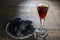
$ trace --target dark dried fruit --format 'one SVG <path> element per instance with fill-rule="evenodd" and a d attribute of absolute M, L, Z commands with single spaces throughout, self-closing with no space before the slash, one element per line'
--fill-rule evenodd
<path fill-rule="evenodd" d="M 8 27 L 7 28 L 8 32 L 12 35 L 18 37 L 22 37 L 33 33 L 34 29 L 32 23 L 33 22 L 28 20 L 26 21 L 22 20 L 22 22 L 20 18 L 16 18 L 15 20 L 10 21 L 10 23 Z"/>

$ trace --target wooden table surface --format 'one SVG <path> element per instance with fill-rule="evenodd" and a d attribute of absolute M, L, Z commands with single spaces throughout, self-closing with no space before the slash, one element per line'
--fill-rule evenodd
<path fill-rule="evenodd" d="M 34 27 L 38 28 L 40 26 L 39 17 L 35 6 L 35 2 L 36 3 L 41 1 L 34 0 L 36 1 L 32 0 L 34 1 L 31 0 L 31 1 L 24 0 L 26 1 L 22 0 L 24 1 L 15 0 L 11 1 L 13 0 L 7 0 L 4 2 L 5 1 L 0 1 L 1 6 L 0 7 L 0 40 L 19 40 L 21 39 L 16 39 L 11 37 L 7 35 L 6 30 L 5 32 L 6 25 L 10 20 L 15 18 L 18 17 L 22 18 L 22 20 L 29 20 L 33 21 L 33 23 Z M 50 6 L 48 11 L 47 14 L 45 22 L 45 25 L 44 25 L 46 29 L 47 29 L 49 34 L 48 35 L 46 39 L 47 40 L 60 40 L 60 3 L 59 5 L 60 1 L 43 1 L 49 3 Z M 35 37 L 30 37 L 26 39 L 23 40 L 37 40 L 33 38 Z"/>

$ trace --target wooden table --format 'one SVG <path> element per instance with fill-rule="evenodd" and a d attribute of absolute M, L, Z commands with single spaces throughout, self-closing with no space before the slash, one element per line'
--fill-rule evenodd
<path fill-rule="evenodd" d="M 30 20 L 33 21 L 34 24 L 34 27 L 39 27 L 40 26 L 39 17 L 38 17 L 38 13 L 37 14 L 36 7 L 34 6 L 35 5 L 34 2 L 36 3 L 36 2 L 39 2 L 39 1 L 34 1 L 34 0 L 30 2 L 30 1 L 28 2 L 26 0 L 23 2 L 23 1 L 15 0 L 15 1 L 12 1 L 10 0 L 10 1 L 5 1 L 4 3 L 3 1 L 0 1 L 1 6 L 0 6 L 0 40 L 19 40 L 19 39 L 15 39 L 7 35 L 7 33 L 6 33 L 5 28 L 6 28 L 6 24 L 12 19 L 16 18 L 16 17 L 19 17 L 22 18 L 22 20 Z M 48 33 L 49 33 L 47 37 L 46 40 L 60 40 L 60 4 L 59 4 L 59 1 L 44 1 L 44 2 L 48 2 L 50 4 L 50 7 L 48 11 L 47 16 L 45 21 L 45 27 L 48 30 Z M 29 37 L 29 38 L 23 40 L 36 40 L 36 39 L 34 39 L 34 37 Z M 28 5 L 27 3 L 29 3 Z M 30 3 L 32 3 L 31 5 Z M 25 5 L 26 3 L 27 5 Z M 21 4 L 22 4 L 22 7 Z M 30 4 L 30 6 L 29 5 Z M 1 4 L 2 3 L 2 4 Z M 32 5 L 33 4 L 33 5 Z"/>

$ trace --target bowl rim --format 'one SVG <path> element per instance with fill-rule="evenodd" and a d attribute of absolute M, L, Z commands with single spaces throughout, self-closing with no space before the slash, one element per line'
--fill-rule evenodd
<path fill-rule="evenodd" d="M 28 35 L 29 36 L 20 37 L 16 37 L 12 35 L 7 31 L 7 27 L 9 26 L 10 22 L 8 22 L 6 26 L 6 33 L 10 36 L 17 39 L 24 39 L 29 37 L 32 36 L 33 33 Z"/>

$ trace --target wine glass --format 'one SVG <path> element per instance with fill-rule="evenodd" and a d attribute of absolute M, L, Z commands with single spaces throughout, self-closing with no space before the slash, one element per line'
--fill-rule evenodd
<path fill-rule="evenodd" d="M 39 16 L 40 20 L 41 26 L 40 28 L 36 29 L 37 36 L 38 36 L 37 40 L 39 40 L 39 38 L 43 38 L 41 39 L 45 40 L 45 38 L 48 34 L 47 30 L 44 28 L 44 23 L 45 19 L 49 6 L 49 4 L 44 2 L 41 2 L 36 5 Z"/>

